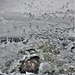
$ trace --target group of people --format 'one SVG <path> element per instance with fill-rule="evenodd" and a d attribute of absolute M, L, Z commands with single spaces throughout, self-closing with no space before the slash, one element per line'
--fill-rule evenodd
<path fill-rule="evenodd" d="M 17 43 L 25 40 L 25 38 L 23 37 L 0 37 L 0 43 L 2 43 L 7 44 L 8 42 L 12 43 L 13 42 Z"/>

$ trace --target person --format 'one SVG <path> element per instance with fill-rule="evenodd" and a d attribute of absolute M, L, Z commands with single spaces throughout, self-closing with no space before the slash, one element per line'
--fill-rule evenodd
<path fill-rule="evenodd" d="M 39 57 L 38 56 L 34 56 L 34 57 L 29 58 L 31 59 L 25 60 L 25 58 L 22 62 L 21 60 L 21 64 L 19 68 L 20 73 L 24 73 L 29 72 L 37 74 L 39 70 L 39 63 L 40 65 L 39 61 Z"/>

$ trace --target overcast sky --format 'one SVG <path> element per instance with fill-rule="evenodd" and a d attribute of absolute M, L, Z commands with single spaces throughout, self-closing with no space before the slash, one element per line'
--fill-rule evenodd
<path fill-rule="evenodd" d="M 73 11 L 74 7 L 74 0 L 0 0 L 0 13 L 1 11 L 12 12 L 18 12 L 22 13 L 25 12 L 29 13 L 30 12 L 36 14 L 38 14 L 48 12 L 62 11 L 66 11 L 68 9 L 72 9 Z"/>

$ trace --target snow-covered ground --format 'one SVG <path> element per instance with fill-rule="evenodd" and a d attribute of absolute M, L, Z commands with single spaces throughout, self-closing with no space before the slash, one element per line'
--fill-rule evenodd
<path fill-rule="evenodd" d="M 74 15 L 75 15 L 74 10 L 74 0 L 7 0 L 0 0 L 0 73 L 3 75 L 25 75 L 18 72 L 19 61 L 21 60 L 25 57 L 27 56 L 28 57 L 35 55 L 39 55 L 40 57 L 40 63 L 41 61 L 39 68 L 39 75 L 75 75 L 75 32 Z M 16 42 L 12 41 L 12 44 L 9 40 L 9 38 L 19 38 L 21 41 Z M 32 49 L 32 48 L 36 50 L 35 52 L 33 51 L 29 52 L 28 49 Z M 5 37 L 5 42 L 1 43 L 2 39 L 4 39 Z M 28 75 L 29 73 L 25 74 Z"/>

